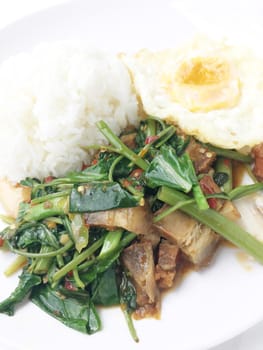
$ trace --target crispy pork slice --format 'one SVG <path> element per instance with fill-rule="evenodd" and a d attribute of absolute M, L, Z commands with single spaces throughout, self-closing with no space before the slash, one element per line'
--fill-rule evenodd
<path fill-rule="evenodd" d="M 158 255 L 158 259 L 155 271 L 155 277 L 159 288 L 164 289 L 170 288 L 173 285 L 176 273 L 176 262 L 179 251 L 179 248 L 177 244 L 171 243 L 166 240 L 162 240 L 159 246 Z"/>
<path fill-rule="evenodd" d="M 136 207 L 130 208 L 123 208 L 91 213 L 85 213 L 85 219 L 86 223 L 91 226 L 97 226 L 104 227 L 109 229 L 122 228 L 138 235 L 143 235 L 143 237 L 152 242 L 152 245 L 155 246 L 159 243 L 160 237 L 158 233 L 153 227 L 152 221 L 152 214 L 149 207 L 147 203 L 143 206 Z"/>
<path fill-rule="evenodd" d="M 136 146 L 136 137 L 137 133 L 128 133 L 130 134 L 125 134 L 121 136 L 121 141 L 127 146 L 131 149 L 134 149 Z"/>
<path fill-rule="evenodd" d="M 187 258 L 195 265 L 205 265 L 213 254 L 219 240 L 219 236 L 209 228 L 206 226 L 201 224 L 194 219 L 178 210 L 165 217 L 156 223 L 155 227 L 159 229 L 161 235 L 170 241 L 178 245 Z M 162 208 L 161 211 L 166 209 Z"/>
<path fill-rule="evenodd" d="M 1 180 L 0 181 L 0 201 L 7 215 L 16 218 L 18 213 L 19 205 L 20 203 L 26 201 L 24 202 L 30 201 L 31 193 L 31 189 L 28 187 L 22 186 L 18 184 L 15 184 L 15 185 L 4 179 L 3 179 Z"/>
<path fill-rule="evenodd" d="M 160 299 L 159 290 L 156 283 L 155 278 L 155 267 L 154 263 L 153 250 L 152 246 L 150 242 L 144 242 L 140 243 L 135 243 L 130 246 L 123 251 L 121 258 L 123 264 L 129 272 L 130 277 L 133 282 L 135 286 L 137 295 L 137 299 L 136 299 L 138 307 L 134 315 L 135 318 L 154 317 L 158 317 L 160 309 Z"/>
<path fill-rule="evenodd" d="M 186 151 L 189 155 L 194 164 L 195 169 L 197 173 L 198 174 L 202 173 L 206 173 L 211 169 L 212 165 L 215 160 L 216 156 L 216 153 L 209 150 L 195 141 L 194 138 L 191 138 L 190 142 L 186 149 Z"/>
<path fill-rule="evenodd" d="M 153 248 L 156 248 L 160 242 L 161 238 L 159 231 L 160 230 L 158 230 L 152 226 L 151 230 L 144 234 L 138 235 L 138 241 L 141 242 L 150 242 L 152 244 Z"/>

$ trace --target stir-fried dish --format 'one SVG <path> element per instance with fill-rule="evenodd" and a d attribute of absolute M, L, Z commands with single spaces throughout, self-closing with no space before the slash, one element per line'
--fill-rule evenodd
<path fill-rule="evenodd" d="M 208 264 L 222 239 L 226 239 L 247 252 L 257 260 L 263 263 L 263 244 L 235 222 L 240 215 L 233 201 L 262 189 L 263 185 L 258 181 L 252 184 L 235 186 L 232 180 L 234 162 L 246 165 L 251 177 L 261 180 L 263 174 L 261 145 L 255 147 L 250 156 L 231 150 L 225 150 L 198 142 L 194 137 L 186 135 L 174 126 L 153 116 L 141 121 L 137 129 L 127 128 L 118 138 L 104 121 L 99 121 L 96 126 L 108 141 L 108 146 L 94 145 L 88 147 L 95 151 L 91 164 L 83 164 L 83 169 L 58 178 L 48 177 L 41 181 L 35 178 L 27 178 L 21 181 L 19 186 L 29 194 L 27 199 L 20 203 L 17 218 L 2 217 L 9 224 L 0 234 L 1 247 L 17 254 L 17 258 L 8 270 L 8 274 L 17 271 L 17 266 L 23 266 L 18 286 L 8 298 L 0 303 L 0 312 L 13 315 L 18 304 L 27 298 L 46 312 L 68 326 L 82 332 L 91 334 L 102 329 L 97 306 L 119 305 L 123 311 L 133 338 L 138 340 L 132 319 L 161 316 L 161 291 L 173 288 L 177 275 L 186 263 L 198 268 Z M 254 168 L 250 166 L 253 160 Z"/>

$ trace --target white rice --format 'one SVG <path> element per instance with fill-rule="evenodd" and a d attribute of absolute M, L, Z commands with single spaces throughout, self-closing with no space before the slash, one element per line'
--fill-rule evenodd
<path fill-rule="evenodd" d="M 128 72 L 122 62 L 115 56 L 86 46 L 82 43 L 64 42 L 50 44 L 43 44 L 37 47 L 30 53 L 23 53 L 10 58 L 0 66 L 0 178 L 6 177 L 13 181 L 18 181 L 27 176 L 41 178 L 51 175 L 56 176 L 61 176 L 72 170 L 80 170 L 83 163 L 89 162 L 90 154 L 83 150 L 83 146 L 105 142 L 103 135 L 96 128 L 95 123 L 103 118 L 117 135 L 129 124 L 137 124 L 137 103 Z"/>

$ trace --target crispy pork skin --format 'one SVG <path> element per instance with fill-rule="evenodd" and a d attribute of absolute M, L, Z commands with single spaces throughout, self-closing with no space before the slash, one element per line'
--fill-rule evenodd
<path fill-rule="evenodd" d="M 122 208 L 116 209 L 85 214 L 86 223 L 92 226 L 100 226 L 105 227 L 109 229 L 120 227 L 137 234 L 145 234 L 151 230 L 152 224 L 152 215 L 147 205 L 131 208 Z"/>
<path fill-rule="evenodd" d="M 178 210 L 177 210 L 156 223 L 155 227 L 159 229 L 161 235 L 170 241 L 178 245 L 187 258 L 194 264 L 199 265 L 203 265 L 207 262 L 214 252 L 220 237 L 209 228 L 201 224 L 194 219 Z M 165 208 L 160 209 L 165 211 Z"/>
<path fill-rule="evenodd" d="M 135 243 L 128 247 L 124 250 L 121 256 L 122 261 L 125 267 L 128 271 L 131 279 L 135 285 L 137 296 L 137 303 L 138 307 L 134 315 L 135 318 L 141 318 L 153 316 L 158 318 L 160 309 L 160 299 L 159 290 L 156 283 L 155 278 L 155 267 L 154 263 L 153 250 L 152 246 L 150 242 L 143 242 L 141 243 Z"/>
<path fill-rule="evenodd" d="M 192 137 L 190 141 L 190 142 L 186 149 L 186 151 L 189 155 L 191 159 L 192 160 L 197 174 L 203 173 L 207 173 L 211 168 L 214 161 L 216 157 L 216 153 L 209 150 L 195 141 Z"/>
<path fill-rule="evenodd" d="M 179 251 L 179 248 L 177 244 L 171 243 L 166 240 L 162 240 L 159 245 L 158 254 L 158 259 L 155 271 L 155 276 L 159 289 L 166 289 L 172 287 L 175 278 L 176 272 L 176 262 Z"/>

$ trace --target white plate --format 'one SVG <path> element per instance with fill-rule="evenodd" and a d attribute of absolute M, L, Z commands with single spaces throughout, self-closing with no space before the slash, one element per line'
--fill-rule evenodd
<path fill-rule="evenodd" d="M 112 308 L 100 311 L 104 330 L 92 336 L 83 335 L 64 326 L 28 302 L 18 309 L 14 318 L 0 314 L 0 349 L 5 350 L 46 350 L 57 346 L 64 350 L 70 350 L 78 348 L 101 349 L 105 346 L 117 349 L 159 349 L 165 346 L 172 349 L 185 350 L 204 350 L 227 340 L 252 326 L 263 319 L 262 297 L 263 289 L 263 279 L 262 266 L 248 261 L 249 269 L 239 262 L 236 249 L 220 248 L 211 266 L 201 271 L 192 273 L 174 290 L 165 295 L 163 299 L 161 320 L 146 320 L 134 322 L 141 342 L 136 345 L 131 339 L 122 312 L 118 309 Z M 24 19 L 8 27 L 0 32 L 0 60 L 20 51 L 29 49 L 38 42 L 62 39 L 82 39 L 90 41 L 103 48 L 113 51 L 130 51 L 144 47 L 157 48 L 177 45 L 193 34 L 195 28 L 165 0 L 154 1 L 138 0 L 127 2 L 115 0 L 99 0 L 95 2 L 80 0 L 55 7 Z M 17 277 L 5 278 L 2 272 L 9 264 L 13 257 L 9 253 L 0 252 L 0 299 L 5 298 L 17 283 Z"/>

